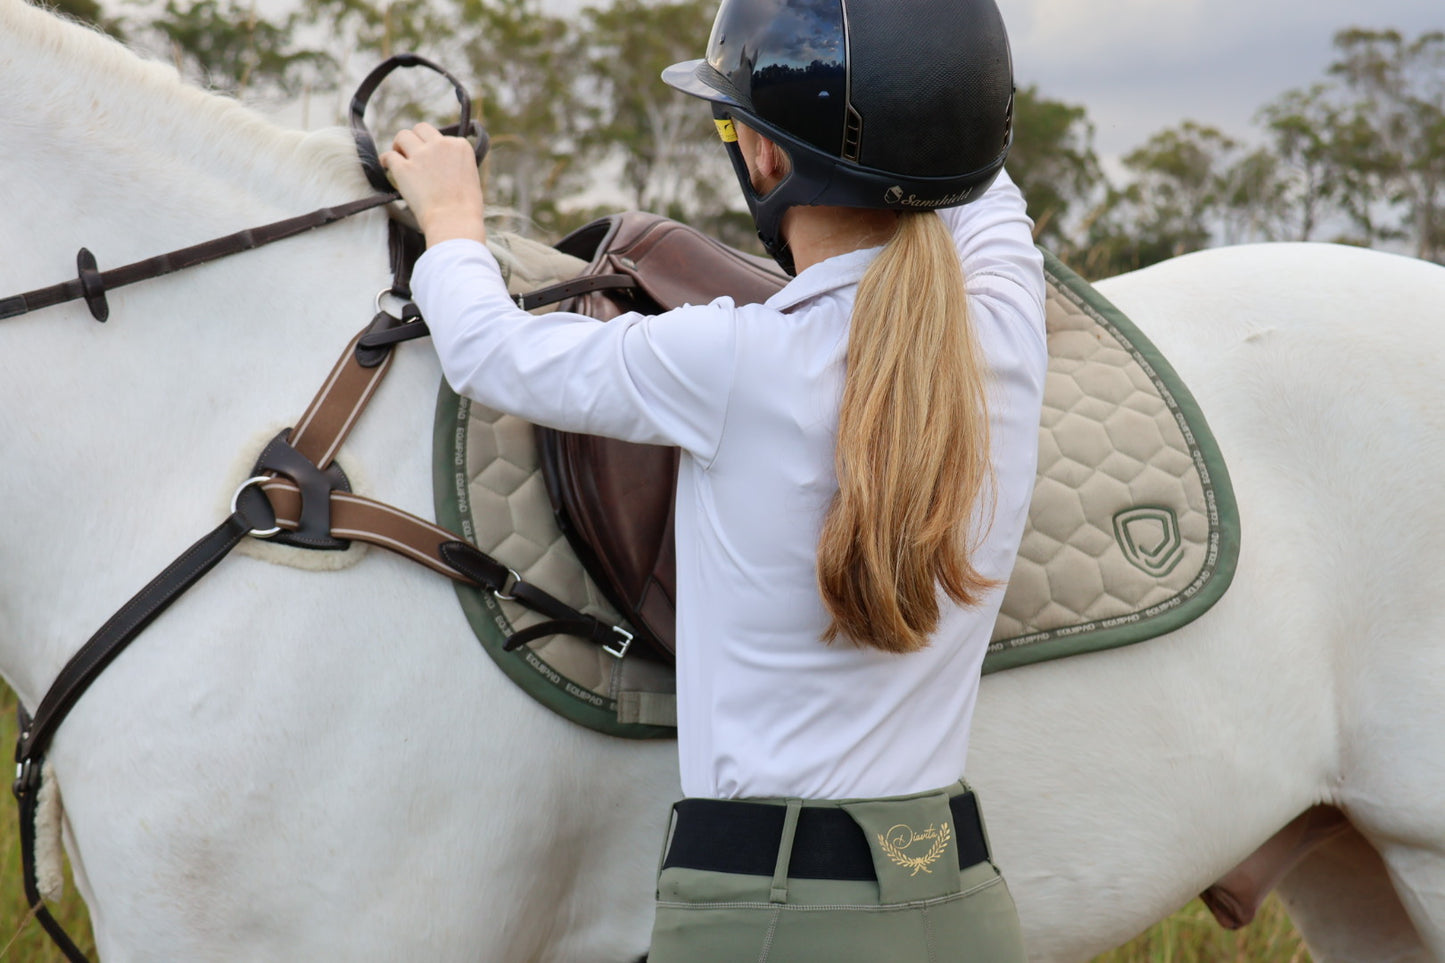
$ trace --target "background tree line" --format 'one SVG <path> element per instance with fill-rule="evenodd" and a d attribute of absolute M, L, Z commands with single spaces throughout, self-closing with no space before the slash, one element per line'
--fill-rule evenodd
<path fill-rule="evenodd" d="M 753 245 L 752 230 L 706 112 L 659 83 L 662 67 L 695 56 L 710 27 L 716 0 L 597 0 L 572 18 L 549 14 L 539 0 L 300 0 L 290 13 L 267 19 L 252 0 L 171 0 L 114 14 L 93 0 L 52 0 L 59 8 L 172 60 L 193 80 L 252 101 L 272 104 L 302 99 L 314 106 L 313 122 L 337 122 L 355 82 L 382 57 L 407 49 L 439 61 L 471 84 L 477 112 L 492 133 L 493 148 L 484 169 L 490 202 L 515 211 L 518 229 L 553 238 L 602 212 L 626 205 L 650 209 L 689 221 L 739 246 Z M 1160 131 L 1121 159 L 1122 173 L 1110 178 L 1099 161 L 1087 109 L 1021 85 L 1016 110 L 1016 142 L 1008 168 L 1027 193 L 1038 239 L 1090 278 L 1108 276 L 1215 244 L 1263 240 L 1329 240 L 1391 247 L 1445 263 L 1445 31 L 1408 38 L 1395 31 L 1352 28 L 1335 35 L 1335 59 L 1323 79 L 1262 104 L 1249 140 L 1188 120 Z M 454 100 L 439 80 L 408 74 L 387 83 L 372 110 L 371 128 L 384 136 L 400 123 L 431 118 Z"/>
<path fill-rule="evenodd" d="M 1250 144 L 1217 129 L 1188 120 L 1158 132 L 1122 158 L 1125 180 L 1116 184 L 1104 175 L 1093 147 L 1093 130 L 1084 107 L 1049 100 L 1032 87 L 1020 89 L 1015 149 L 1008 166 L 1028 196 L 1038 238 L 1090 277 L 1109 276 L 1215 244 L 1287 240 L 1326 240 L 1368 246 L 1385 244 L 1445 264 L 1445 32 L 1429 32 L 1411 40 L 1394 31 L 1351 28 L 1335 34 L 1335 58 L 1322 81 L 1283 93 L 1258 109 L 1258 143 Z"/>

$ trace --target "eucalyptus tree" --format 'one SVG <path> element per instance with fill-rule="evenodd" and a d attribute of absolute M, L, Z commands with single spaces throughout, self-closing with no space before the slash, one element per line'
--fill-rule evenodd
<path fill-rule="evenodd" d="M 1427 32 L 1412 40 L 1393 30 L 1368 30 L 1356 28 L 1340 32 L 1334 39 L 1338 56 L 1330 70 L 1353 100 L 1348 106 L 1355 133 L 1340 145 L 1350 161 L 1377 176 L 1386 193 L 1383 199 L 1399 208 L 1405 231 L 1418 257 L 1445 262 L 1445 31 Z M 1378 238 L 1389 229 L 1380 225 L 1374 215 L 1375 197 L 1345 197 L 1349 211 L 1361 228 Z"/>
<path fill-rule="evenodd" d="M 631 205 L 707 225 L 733 201 L 736 190 L 710 117 L 697 101 L 680 95 L 659 81 L 660 74 L 667 65 L 698 56 L 708 34 L 716 8 L 713 0 L 673 0 L 659 3 L 648 0 L 614 0 L 603 6 L 589 6 L 582 11 L 588 84 L 582 93 L 590 120 L 585 140 L 598 156 L 621 168 L 622 185 Z"/>
<path fill-rule="evenodd" d="M 1087 276 L 1098 277 L 1121 273 L 1204 248 L 1211 243 L 1228 187 L 1228 172 L 1239 143 L 1217 129 L 1186 120 L 1179 125 L 1157 132 L 1143 145 L 1125 155 L 1121 162 L 1131 178 L 1124 186 L 1109 185 L 1101 202 L 1084 218 L 1078 269 Z"/>
<path fill-rule="evenodd" d="M 1342 148 L 1353 139 L 1348 132 L 1349 122 L 1336 89 L 1324 83 L 1317 83 L 1307 88 L 1290 90 L 1264 106 L 1257 116 L 1277 156 L 1288 172 L 1285 203 L 1291 212 L 1291 238 L 1302 241 L 1312 240 L 1333 213 L 1344 211 L 1345 199 L 1361 189 L 1361 176 L 1365 172 L 1348 164 Z"/>
<path fill-rule="evenodd" d="M 1093 144 L 1095 130 L 1084 107 L 1044 97 L 1033 84 L 1018 89 L 1015 103 L 1014 142 L 1006 167 L 1027 198 L 1029 216 L 1035 221 L 1035 240 L 1054 248 L 1065 256 L 1075 248 L 1071 215 L 1093 203 L 1106 183 Z"/>
<path fill-rule="evenodd" d="M 492 147 L 482 170 L 491 207 L 510 209 L 516 216 L 515 229 L 522 233 L 555 233 L 559 200 L 583 185 L 588 167 L 578 155 L 578 121 L 576 107 L 580 80 L 578 32 L 574 21 L 548 13 L 540 0 L 454 0 L 445 9 L 448 30 L 443 58 L 454 72 L 470 81 L 476 116 L 490 131 Z"/>
<path fill-rule="evenodd" d="M 253 0 L 166 0 L 165 6 L 146 23 L 146 31 L 157 40 L 185 74 L 212 90 L 257 100 L 281 100 L 293 97 L 308 85 L 332 83 L 337 61 L 325 50 L 298 42 L 296 29 L 303 15 L 296 9 L 274 20 L 261 16 Z"/>

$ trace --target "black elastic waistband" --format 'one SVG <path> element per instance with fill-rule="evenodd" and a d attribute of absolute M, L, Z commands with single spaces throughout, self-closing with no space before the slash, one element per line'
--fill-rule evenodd
<path fill-rule="evenodd" d="M 675 867 L 759 876 L 772 876 L 776 865 L 786 811 L 783 804 L 690 798 L 675 804 L 676 822 L 663 868 Z M 800 810 L 788 872 L 790 878 L 849 880 L 877 880 L 869 844 L 861 828 L 844 809 L 831 807 L 805 807 Z M 989 858 L 976 798 L 971 791 L 950 798 L 960 868 L 967 868 Z"/>

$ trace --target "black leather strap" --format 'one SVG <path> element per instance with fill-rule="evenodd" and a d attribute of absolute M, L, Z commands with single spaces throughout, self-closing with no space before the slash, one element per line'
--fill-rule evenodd
<path fill-rule="evenodd" d="M 153 278 L 262 246 L 312 230 L 394 201 L 398 196 L 389 190 L 384 193 L 246 230 L 99 273 L 93 256 L 83 248 L 78 256 L 78 277 L 74 280 L 0 299 L 0 320 L 69 301 L 85 298 L 97 320 L 106 320 L 105 291 Z"/>
<path fill-rule="evenodd" d="M 639 287 L 637 280 L 626 274 L 603 274 L 582 277 L 541 288 L 516 297 L 516 302 L 521 309 L 528 310 L 559 302 L 588 293 L 601 290 L 635 289 Z"/>
<path fill-rule="evenodd" d="M 108 319 L 109 306 L 105 296 L 105 283 L 98 270 L 97 262 L 92 252 L 82 246 L 77 255 L 78 276 L 83 296 L 92 315 L 98 321 L 103 323 Z"/>
<path fill-rule="evenodd" d="M 548 616 L 549 620 L 515 632 L 504 641 L 503 650 L 511 652 L 530 642 L 552 635 L 564 634 L 576 636 L 602 645 L 613 657 L 622 658 L 628 651 L 634 636 L 629 631 L 580 612 L 541 589 L 524 581 L 511 569 L 467 542 L 455 541 L 442 544 L 438 552 L 444 561 L 464 576 L 501 598 L 514 601 L 540 614 Z"/>
<path fill-rule="evenodd" d="M 38 807 L 38 792 L 32 791 L 22 795 L 17 789 L 17 799 L 19 806 L 21 855 L 24 890 L 27 903 L 39 923 L 70 963 L 89 963 L 88 959 L 49 911 L 39 890 L 35 858 L 35 818 Z M 41 762 L 37 760 L 33 766 L 35 785 L 37 789 Z M 28 725 L 28 718 L 23 709 L 19 710 L 22 730 Z"/>
<path fill-rule="evenodd" d="M 402 308 L 402 316 L 398 318 L 384 311 L 378 313 L 367 331 L 358 341 L 356 351 L 358 363 L 363 367 L 374 367 L 383 361 L 396 344 L 430 335 L 429 329 L 414 304 L 409 302 Z"/>
<path fill-rule="evenodd" d="M 63 667 L 36 710 L 32 724 L 20 733 L 15 760 L 23 769 L 26 762 L 42 756 L 56 728 L 99 673 L 166 608 L 225 557 L 250 531 L 274 526 L 274 516 L 264 495 L 254 485 L 240 494 L 237 509 L 216 528 L 192 545 L 116 612 Z"/>
<path fill-rule="evenodd" d="M 676 867 L 758 876 L 771 876 L 775 870 L 784 825 L 785 807 L 780 804 L 735 800 L 688 798 L 675 803 L 675 826 L 663 868 Z M 870 846 L 860 827 L 845 810 L 829 807 L 805 807 L 800 811 L 788 871 L 790 878 L 850 880 L 877 880 Z M 950 798 L 960 869 L 972 866 L 989 858 L 976 797 L 969 791 Z"/>
<path fill-rule="evenodd" d="M 96 677 L 165 609 L 231 551 L 253 529 L 270 527 L 274 521 L 268 501 L 254 486 L 238 495 L 238 508 L 215 529 L 191 546 L 115 613 L 62 668 L 31 719 L 22 712 L 22 722 L 16 749 L 17 775 L 12 787 L 19 809 L 24 887 L 28 904 L 48 934 L 72 963 L 85 963 L 86 958 L 46 908 L 38 887 L 34 850 L 35 819 L 45 751 L 59 725 Z"/>

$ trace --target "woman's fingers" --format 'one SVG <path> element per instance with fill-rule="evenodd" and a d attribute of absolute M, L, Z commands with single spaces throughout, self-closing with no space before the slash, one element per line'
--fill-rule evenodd
<path fill-rule="evenodd" d="M 431 124 L 420 124 L 396 134 L 391 149 L 379 157 L 380 162 L 411 209 L 429 244 L 448 238 L 463 237 L 481 240 L 486 236 L 482 222 L 484 205 L 474 152 L 470 144 L 463 139 L 447 137 Z"/>
<path fill-rule="evenodd" d="M 420 148 L 428 144 L 441 140 L 445 137 L 438 129 L 431 125 L 423 122 L 410 129 L 404 129 L 395 135 L 392 145 L 392 151 L 404 157 L 408 157 Z"/>

